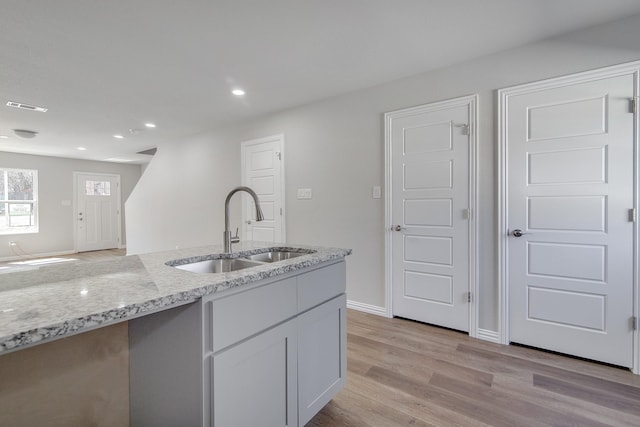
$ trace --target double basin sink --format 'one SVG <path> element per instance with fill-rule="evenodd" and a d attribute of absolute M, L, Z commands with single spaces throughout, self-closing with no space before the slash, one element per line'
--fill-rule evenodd
<path fill-rule="evenodd" d="M 180 263 L 180 261 L 171 261 L 166 264 L 179 269 L 197 273 L 222 273 L 235 271 L 270 263 L 287 260 L 316 252 L 309 250 L 298 250 L 294 251 L 284 250 L 269 250 L 271 251 L 256 254 L 248 255 L 237 258 L 223 258 L 209 259 L 188 263 Z"/>

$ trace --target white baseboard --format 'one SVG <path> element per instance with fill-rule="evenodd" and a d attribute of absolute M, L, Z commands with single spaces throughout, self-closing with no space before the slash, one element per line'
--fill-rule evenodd
<path fill-rule="evenodd" d="M 355 301 L 351 300 L 347 300 L 347 308 L 348 308 L 380 316 L 387 317 L 386 309 L 383 307 L 376 306 Z"/>
<path fill-rule="evenodd" d="M 8 262 L 21 260 L 25 260 L 35 258 L 42 258 L 58 256 L 74 254 L 78 252 L 74 250 L 66 251 L 46 253 L 28 254 L 22 257 L 18 256 L 14 256 L 2 258 L 0 258 L 0 262 Z"/>
<path fill-rule="evenodd" d="M 501 342 L 499 333 L 495 331 L 487 330 L 478 328 L 477 331 L 475 338 L 500 344 Z"/>

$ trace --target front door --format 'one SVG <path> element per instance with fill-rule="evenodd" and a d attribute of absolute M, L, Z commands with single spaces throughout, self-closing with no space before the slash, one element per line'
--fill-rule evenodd
<path fill-rule="evenodd" d="M 284 195 L 283 186 L 283 135 L 274 136 L 242 143 L 242 162 L 243 184 L 253 189 L 258 195 L 265 220 L 259 222 L 255 222 L 255 211 L 253 199 L 247 196 L 243 196 L 243 233 L 245 239 L 250 240 L 276 243 L 285 241 L 283 202 Z"/>
<path fill-rule="evenodd" d="M 471 104 L 475 98 L 471 97 L 456 101 L 447 101 L 387 114 L 387 130 L 391 161 L 391 261 L 392 311 L 393 315 L 465 331 L 469 329 L 470 254 L 470 162 Z"/>
<path fill-rule="evenodd" d="M 118 175 L 95 174 L 75 173 L 76 183 L 76 228 L 77 248 L 78 252 L 116 248 L 119 246 L 120 198 L 120 191 L 119 187 L 120 179 Z"/>
<path fill-rule="evenodd" d="M 506 109 L 507 209 L 508 280 L 510 341 L 561 352 L 628 367 L 632 367 L 633 317 L 634 226 L 633 221 L 634 193 L 634 115 L 631 107 L 634 94 L 634 73 L 624 75 L 534 88 L 509 96 Z"/>

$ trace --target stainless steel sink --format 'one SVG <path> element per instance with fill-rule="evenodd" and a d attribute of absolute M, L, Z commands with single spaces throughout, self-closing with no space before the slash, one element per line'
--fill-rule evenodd
<path fill-rule="evenodd" d="M 304 252 L 278 251 L 271 251 L 269 252 L 252 255 L 245 257 L 246 258 L 255 261 L 270 263 L 290 259 L 309 254 Z"/>
<path fill-rule="evenodd" d="M 289 251 L 285 249 L 272 248 L 270 251 L 252 255 L 245 255 L 238 258 L 230 258 L 212 259 L 181 264 L 184 260 L 168 261 L 166 265 L 176 268 L 196 273 L 219 273 L 230 272 L 275 262 L 287 260 L 316 252 L 312 250 Z"/>
<path fill-rule="evenodd" d="M 180 269 L 196 273 L 219 273 L 235 271 L 261 265 L 261 263 L 252 261 L 245 259 L 236 258 L 232 259 L 218 259 L 208 260 L 179 265 L 174 265 L 174 267 Z"/>

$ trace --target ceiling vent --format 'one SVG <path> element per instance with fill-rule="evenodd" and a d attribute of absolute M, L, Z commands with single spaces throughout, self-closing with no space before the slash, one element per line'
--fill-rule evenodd
<path fill-rule="evenodd" d="M 6 105 L 10 107 L 23 109 L 32 111 L 45 112 L 49 110 L 47 108 L 31 105 L 17 102 L 13 101 L 9 101 Z"/>

